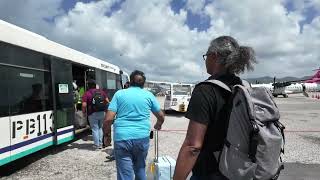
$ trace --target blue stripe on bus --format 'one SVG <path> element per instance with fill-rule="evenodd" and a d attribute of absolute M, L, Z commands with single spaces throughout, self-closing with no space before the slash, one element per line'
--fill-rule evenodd
<path fill-rule="evenodd" d="M 57 133 L 58 136 L 64 134 L 71 132 L 73 132 L 73 128 L 69 129 L 68 129 L 58 132 Z"/>
<path fill-rule="evenodd" d="M 40 141 L 44 139 L 46 139 L 53 136 L 53 133 L 49 133 L 51 134 L 48 134 L 34 138 L 23 142 L 18 143 L 14 145 L 10 146 L 0 149 L 0 154 L 10 151 L 14 150 L 27 145 L 34 143 L 38 141 Z"/>
<path fill-rule="evenodd" d="M 18 143 L 14 145 L 5 147 L 0 149 L 0 154 L 4 154 L 3 153 L 17 149 L 30 144 L 40 141 L 44 139 L 46 139 L 53 136 L 53 133 L 49 133 L 51 134 L 48 134 L 34 138 L 23 142 Z M 71 132 L 73 132 L 73 128 L 69 129 L 68 129 L 57 133 L 58 136 L 64 134 Z"/>

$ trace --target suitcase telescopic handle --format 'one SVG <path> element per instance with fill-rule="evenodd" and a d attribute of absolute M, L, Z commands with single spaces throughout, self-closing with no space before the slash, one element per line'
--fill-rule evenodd
<path fill-rule="evenodd" d="M 154 137 L 155 142 L 154 140 L 155 144 L 155 162 L 159 162 L 158 161 L 159 154 L 158 156 L 159 151 L 158 144 L 159 144 L 158 139 L 158 130 L 154 130 L 155 134 L 155 139 Z"/>

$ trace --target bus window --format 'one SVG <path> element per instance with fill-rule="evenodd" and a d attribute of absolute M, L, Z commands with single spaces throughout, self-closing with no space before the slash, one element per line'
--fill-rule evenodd
<path fill-rule="evenodd" d="M 0 65 L 0 86 L 1 84 L 0 93 L 0 117 L 10 116 L 9 115 L 9 108 L 8 91 L 8 90 L 7 71 L 8 73 L 7 68 L 8 67 Z"/>
<path fill-rule="evenodd" d="M 12 49 L 8 44 L 1 42 L 0 43 L 0 63 L 10 64 L 10 59 L 12 58 L 10 58 L 12 53 L 12 51 L 11 53 Z"/>
<path fill-rule="evenodd" d="M 99 69 L 95 69 L 95 81 L 97 85 L 98 85 L 100 89 L 103 89 L 103 85 L 102 81 L 103 71 Z"/>
<path fill-rule="evenodd" d="M 121 75 L 116 75 L 116 89 L 118 90 L 124 88 L 122 86 L 122 82 Z"/>
<path fill-rule="evenodd" d="M 108 83 L 107 80 L 107 72 L 97 69 L 96 70 L 96 79 L 97 77 L 96 83 L 98 83 L 100 87 L 100 89 L 101 89 L 107 94 L 108 98 L 110 98 L 109 95 L 107 84 Z"/>
<path fill-rule="evenodd" d="M 5 63 L 10 64 L 26 67 L 38 69 L 50 70 L 50 61 L 48 57 L 48 56 L 38 52 L 23 48 L 11 45 L 5 44 L 4 49 L 4 50 L 9 51 L 4 54 L 7 58 L 5 58 Z M 2 48 L 1 46 L 0 49 Z"/>
<path fill-rule="evenodd" d="M 53 109 L 52 93 L 50 72 L 40 71 L 18 68 L 9 67 L 9 95 L 10 109 L 11 115 L 26 114 L 28 113 L 39 112 Z"/>
<path fill-rule="evenodd" d="M 116 74 L 108 72 L 107 73 L 107 89 L 110 97 L 111 99 L 116 91 Z"/>

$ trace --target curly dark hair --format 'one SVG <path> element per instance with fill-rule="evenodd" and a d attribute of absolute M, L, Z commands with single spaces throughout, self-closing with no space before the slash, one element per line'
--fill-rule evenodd
<path fill-rule="evenodd" d="M 146 80 L 145 74 L 142 71 L 137 70 L 133 71 L 130 75 L 130 86 L 133 86 L 143 88 Z"/>

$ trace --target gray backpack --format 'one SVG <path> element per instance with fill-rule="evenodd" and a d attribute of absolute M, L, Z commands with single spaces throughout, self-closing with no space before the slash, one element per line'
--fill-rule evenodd
<path fill-rule="evenodd" d="M 271 92 L 264 88 L 263 87 L 251 88 L 247 81 L 242 81 L 243 85 L 236 85 L 231 89 L 225 84 L 218 80 L 208 80 L 204 82 L 214 84 L 232 93 L 229 107 L 232 108 L 229 119 L 227 133 L 224 145 L 221 151 L 213 153 L 218 161 L 219 170 L 224 176 L 231 180 L 268 180 L 277 179 L 282 169 L 284 168 L 280 154 L 284 152 L 284 126 L 279 122 L 280 114 L 276 104 L 273 100 Z"/>

